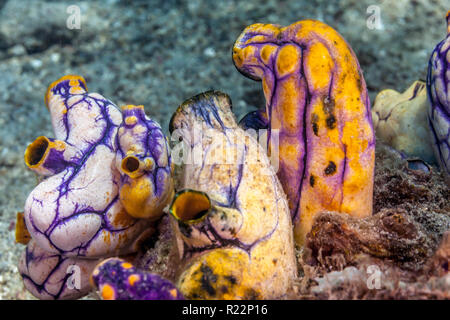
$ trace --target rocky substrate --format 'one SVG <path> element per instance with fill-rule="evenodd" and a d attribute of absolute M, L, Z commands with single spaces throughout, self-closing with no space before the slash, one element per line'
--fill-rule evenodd
<path fill-rule="evenodd" d="M 450 275 L 449 271 L 450 249 L 450 192 L 437 168 L 425 166 L 420 169 L 412 169 L 407 159 L 403 159 L 399 153 L 385 145 L 379 144 L 376 153 L 376 164 L 374 194 L 374 214 L 368 218 L 357 219 L 345 214 L 333 212 L 324 212 L 317 217 L 311 231 L 308 235 L 305 247 L 297 250 L 299 276 L 290 292 L 286 294 L 286 299 L 450 299 Z M 173 280 L 176 276 L 172 266 L 176 264 L 176 250 L 172 240 L 172 233 L 166 216 L 162 220 L 154 237 L 147 242 L 146 248 L 136 259 L 140 267 Z"/>

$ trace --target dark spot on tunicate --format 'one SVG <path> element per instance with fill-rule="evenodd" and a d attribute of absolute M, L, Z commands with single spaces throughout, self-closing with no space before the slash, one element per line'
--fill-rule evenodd
<path fill-rule="evenodd" d="M 206 291 L 211 296 L 215 295 L 216 291 L 212 285 L 210 284 L 212 283 L 216 283 L 217 281 L 217 276 L 215 275 L 210 267 L 206 265 L 201 265 L 200 270 L 202 273 L 201 281 L 201 285 L 202 289 Z"/>
<path fill-rule="evenodd" d="M 335 173 L 336 171 L 336 164 L 332 161 L 331 160 L 325 170 L 325 174 L 327 175 L 331 175 Z"/>
<path fill-rule="evenodd" d="M 334 115 L 329 115 L 331 116 L 328 116 L 326 120 L 326 124 L 329 129 L 334 129 L 336 126 L 336 119 Z"/>
<path fill-rule="evenodd" d="M 237 279 L 233 276 L 225 276 L 223 277 L 231 283 L 231 284 L 235 285 L 237 283 Z"/>
<path fill-rule="evenodd" d="M 341 77 L 341 82 L 345 82 L 346 79 L 348 75 L 348 73 L 346 72 L 342 74 Z"/>
<path fill-rule="evenodd" d="M 319 118 L 316 113 L 315 115 L 313 112 L 311 120 L 313 131 L 316 136 L 318 136 L 318 131 L 319 129 L 318 124 Z"/>
<path fill-rule="evenodd" d="M 223 293 L 227 293 L 228 292 L 228 288 L 226 286 L 222 286 L 221 288 L 221 292 Z"/>
<path fill-rule="evenodd" d="M 333 114 L 335 107 L 335 101 L 328 96 L 327 95 L 324 99 L 323 104 L 323 110 L 326 115 L 327 115 L 326 122 L 326 126 L 330 129 L 334 129 L 336 125 L 336 118 L 334 114 Z"/>
<path fill-rule="evenodd" d="M 316 136 L 318 136 L 318 125 L 317 123 L 313 123 L 312 125 L 313 131 Z"/>
<path fill-rule="evenodd" d="M 266 212 L 266 207 L 263 207 L 263 211 Z"/>
<path fill-rule="evenodd" d="M 358 71 L 358 75 L 355 80 L 356 80 L 357 84 L 356 82 L 359 92 L 363 91 L 362 90 L 362 76 L 360 72 L 361 71 Z"/>
<path fill-rule="evenodd" d="M 315 182 L 315 178 L 312 174 L 310 177 L 310 186 L 313 187 L 314 187 Z"/>
<path fill-rule="evenodd" d="M 273 259 L 272 261 L 275 266 L 277 263 L 277 259 Z"/>

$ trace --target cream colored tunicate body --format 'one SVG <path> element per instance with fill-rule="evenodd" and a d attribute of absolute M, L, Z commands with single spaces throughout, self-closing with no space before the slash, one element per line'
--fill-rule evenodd
<path fill-rule="evenodd" d="M 177 161 L 175 183 L 177 193 L 170 208 L 182 266 L 177 285 L 186 298 L 201 299 L 275 299 L 284 297 L 296 274 L 296 267 L 292 227 L 287 200 L 280 183 L 264 151 L 255 139 L 238 127 L 231 111 L 231 102 L 228 96 L 220 92 L 210 91 L 194 97 L 181 105 L 172 118 L 170 127 L 173 143 L 172 159 L 183 148 L 185 157 Z"/>
<path fill-rule="evenodd" d="M 372 118 L 377 138 L 385 143 L 409 156 L 418 157 L 430 163 L 434 163 L 435 159 L 429 132 L 427 113 L 429 102 L 427 98 L 426 84 L 421 81 L 415 81 L 405 92 L 401 93 L 391 89 L 382 90 L 377 96 L 372 111 Z"/>

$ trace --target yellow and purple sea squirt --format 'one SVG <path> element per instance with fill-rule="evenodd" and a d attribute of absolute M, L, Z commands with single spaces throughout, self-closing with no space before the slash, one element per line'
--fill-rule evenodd
<path fill-rule="evenodd" d="M 88 279 L 91 272 L 100 259 L 111 256 L 129 254 L 136 251 L 140 240 L 149 235 L 151 223 L 163 214 L 162 208 L 169 202 L 173 192 L 171 173 L 171 162 L 166 139 L 157 123 L 145 116 L 142 106 L 126 106 L 120 111 L 111 101 L 96 93 L 88 93 L 85 81 L 82 77 L 70 75 L 61 78 L 50 85 L 45 98 L 46 105 L 50 112 L 56 139 L 41 136 L 29 145 L 25 153 L 25 163 L 32 170 L 46 178 L 37 185 L 27 198 L 23 215 L 25 224 L 19 224 L 16 232 L 18 240 L 28 239 L 23 235 L 30 234 L 31 239 L 19 263 L 19 270 L 27 290 L 40 299 L 62 299 L 79 298 L 90 290 Z M 81 278 L 76 284 L 70 282 L 71 276 L 76 270 Z"/>
<path fill-rule="evenodd" d="M 186 101 L 177 109 L 170 122 L 171 139 L 178 144 L 171 150 L 174 158 L 178 151 L 183 151 L 183 160 L 179 162 L 174 160 L 176 193 L 169 210 L 175 233 L 181 264 L 180 273 L 176 285 L 186 299 L 272 299 L 284 297 L 296 274 L 296 266 L 292 228 L 287 200 L 280 183 L 263 149 L 253 137 L 245 133 L 237 124 L 231 110 L 231 100 L 226 94 L 216 91 L 210 91 L 198 95 Z"/>
<path fill-rule="evenodd" d="M 286 27 L 269 24 L 255 24 L 246 28 L 238 38 L 233 47 L 233 61 L 240 72 L 255 80 L 261 80 L 266 102 L 265 110 L 258 110 L 247 115 L 240 123 L 245 128 L 268 128 L 268 149 L 271 154 L 279 152 L 279 170 L 277 174 L 286 192 L 293 221 L 296 243 L 302 245 L 317 213 L 324 211 L 336 211 L 359 217 L 371 216 L 372 208 L 375 144 L 375 139 L 371 116 L 370 104 L 365 82 L 355 54 L 341 35 L 329 26 L 319 21 L 303 20 Z M 278 134 L 279 147 L 272 145 L 271 136 Z"/>

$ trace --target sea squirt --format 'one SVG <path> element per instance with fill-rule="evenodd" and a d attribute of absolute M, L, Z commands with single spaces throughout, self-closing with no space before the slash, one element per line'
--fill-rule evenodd
<path fill-rule="evenodd" d="M 337 211 L 361 218 L 372 214 L 372 207 L 375 149 L 375 139 L 370 110 L 370 104 L 365 82 L 357 59 L 351 48 L 338 32 L 322 22 L 311 20 L 303 20 L 286 27 L 269 24 L 255 24 L 246 28 L 235 42 L 233 49 L 233 60 L 238 70 L 251 79 L 261 80 L 266 102 L 265 110 L 253 111 L 241 121 L 242 126 L 256 129 L 269 128 L 268 149 L 272 156 L 278 152 L 279 158 L 278 176 L 287 195 L 297 243 L 302 245 L 317 213 L 324 211 Z M 278 134 L 279 147 L 272 144 L 271 136 Z"/>
<path fill-rule="evenodd" d="M 97 93 L 88 93 L 85 80 L 81 76 L 68 75 L 52 83 L 47 90 L 45 101 L 51 116 L 55 139 L 41 136 L 29 145 L 25 152 L 25 163 L 29 168 L 45 178 L 32 191 L 25 202 L 24 219 L 23 230 L 17 230 L 19 240 L 29 233 L 32 239 L 20 261 L 19 270 L 28 289 L 39 298 L 48 299 L 77 298 L 89 291 L 86 287 L 68 290 L 67 281 L 70 275 L 61 261 L 70 261 L 84 268 L 82 284 L 87 284 L 88 275 L 99 259 L 110 256 L 128 254 L 137 251 L 138 243 L 151 232 L 150 224 L 163 214 L 162 208 L 167 204 L 173 191 L 170 175 L 170 160 L 167 142 L 159 126 L 144 115 L 142 107 L 124 107 L 125 124 L 120 110 L 109 100 Z M 147 163 L 152 160 L 154 165 L 139 169 L 139 175 L 123 171 L 123 163 L 125 156 L 132 156 Z M 130 120 L 132 109 L 139 118 L 140 127 L 132 126 Z M 140 193 L 132 192 L 135 180 L 144 182 L 139 185 Z M 139 211 L 141 203 L 146 203 L 145 210 Z"/>
<path fill-rule="evenodd" d="M 284 297 L 296 273 L 292 227 L 287 200 L 277 177 L 264 151 L 254 138 L 239 127 L 232 113 L 230 99 L 226 94 L 216 91 L 210 91 L 198 95 L 186 101 L 177 109 L 170 122 L 170 129 L 175 145 L 184 145 L 185 159 L 175 167 L 176 194 L 170 208 L 179 253 L 181 270 L 176 285 L 187 299 L 271 299 Z"/>
<path fill-rule="evenodd" d="M 415 81 L 405 92 L 401 93 L 391 89 L 382 90 L 376 97 L 372 111 L 373 122 L 377 138 L 381 141 L 410 157 L 418 157 L 432 164 L 435 163 L 434 153 L 430 138 L 427 111 L 429 107 L 429 102 L 427 96 L 426 84 L 421 81 Z"/>

